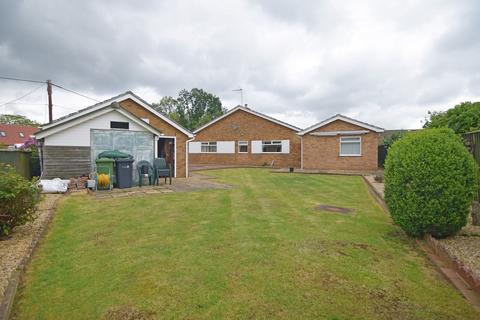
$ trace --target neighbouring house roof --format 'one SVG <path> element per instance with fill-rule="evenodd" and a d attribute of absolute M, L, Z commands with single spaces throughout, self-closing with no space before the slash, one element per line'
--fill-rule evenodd
<path fill-rule="evenodd" d="M 33 126 L 12 124 L 0 124 L 0 144 L 9 145 L 22 144 L 33 136 L 36 131 L 38 131 L 38 128 Z"/>
<path fill-rule="evenodd" d="M 326 125 L 335 121 L 339 120 L 356 125 L 357 126 L 379 133 L 384 131 L 384 129 L 367 123 L 350 118 L 340 114 L 338 114 L 307 128 L 299 132 L 298 131 L 298 135 L 304 135 L 308 133 Z"/>
<path fill-rule="evenodd" d="M 55 126 L 50 126 L 36 133 L 35 136 L 39 139 L 41 139 L 51 135 L 62 131 L 79 124 L 107 113 L 114 111 L 118 112 L 134 122 L 148 131 L 159 136 L 164 135 L 154 127 L 149 124 L 123 108 L 115 101 L 107 105 L 106 105 L 98 109 L 93 110 L 81 116 L 69 120 L 71 121 L 57 122 Z"/>
<path fill-rule="evenodd" d="M 106 100 L 85 108 L 78 111 L 57 119 L 50 123 L 42 125 L 42 129 L 39 133 L 46 131 L 52 128 L 73 120 L 80 118 L 109 106 L 115 102 L 120 102 L 128 99 L 132 100 L 166 122 L 186 135 L 190 138 L 194 136 L 191 132 L 166 116 L 157 111 L 149 104 L 144 100 L 130 91 L 126 92 Z"/>
<path fill-rule="evenodd" d="M 274 118 L 269 116 L 253 110 L 247 107 L 241 106 L 237 106 L 224 114 L 216 118 L 202 126 L 194 131 L 195 134 L 208 127 L 221 120 L 238 111 L 243 111 L 259 117 L 269 121 L 288 128 L 297 132 L 301 130 L 300 128 L 294 126 Z"/>

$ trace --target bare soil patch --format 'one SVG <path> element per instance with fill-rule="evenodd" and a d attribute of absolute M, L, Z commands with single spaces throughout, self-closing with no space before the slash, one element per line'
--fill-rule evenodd
<path fill-rule="evenodd" d="M 110 309 L 105 313 L 102 319 L 107 320 L 146 320 L 153 319 L 154 314 L 152 313 L 142 311 L 135 307 L 127 305 L 117 306 Z"/>
<path fill-rule="evenodd" d="M 351 214 L 355 211 L 353 209 L 349 208 L 340 207 L 324 204 L 320 204 L 315 207 L 316 210 L 321 211 L 325 211 L 334 213 L 345 214 Z"/>

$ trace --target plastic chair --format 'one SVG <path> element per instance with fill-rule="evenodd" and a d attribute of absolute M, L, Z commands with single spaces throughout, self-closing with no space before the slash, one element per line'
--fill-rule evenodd
<path fill-rule="evenodd" d="M 154 172 L 154 184 L 160 185 L 159 184 L 159 178 L 165 178 L 165 185 L 167 182 L 167 178 L 169 178 L 169 183 L 171 186 L 172 182 L 172 173 L 171 166 L 166 167 L 168 166 L 167 165 L 165 158 L 155 158 L 153 162 Z"/>
<path fill-rule="evenodd" d="M 154 181 L 154 170 L 152 166 L 149 162 L 145 160 L 140 160 L 136 165 L 139 176 L 139 187 L 142 187 L 143 183 L 143 178 L 147 175 L 148 175 L 149 185 L 151 185 Z"/>

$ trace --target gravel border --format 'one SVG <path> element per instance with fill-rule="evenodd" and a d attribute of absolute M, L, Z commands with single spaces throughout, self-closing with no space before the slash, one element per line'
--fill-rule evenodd
<path fill-rule="evenodd" d="M 461 270 L 469 279 L 480 293 L 480 237 L 476 236 L 456 235 L 457 236 L 437 240 L 442 248 L 451 258 L 454 262 L 457 268 Z"/>
<path fill-rule="evenodd" d="M 57 202 L 64 195 L 58 194 L 46 194 L 38 205 L 37 212 L 37 216 L 35 220 L 23 226 L 15 228 L 11 236 L 0 241 L 0 319 L 7 319 L 12 305 L 20 274 L 29 261 L 39 241 L 46 232 L 48 226 L 54 216 Z"/>

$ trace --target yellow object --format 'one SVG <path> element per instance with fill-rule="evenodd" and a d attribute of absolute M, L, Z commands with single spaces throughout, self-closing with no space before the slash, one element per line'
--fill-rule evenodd
<path fill-rule="evenodd" d="M 109 175 L 105 174 L 99 174 L 98 177 L 98 185 L 101 187 L 109 187 L 110 183 L 110 179 Z"/>

